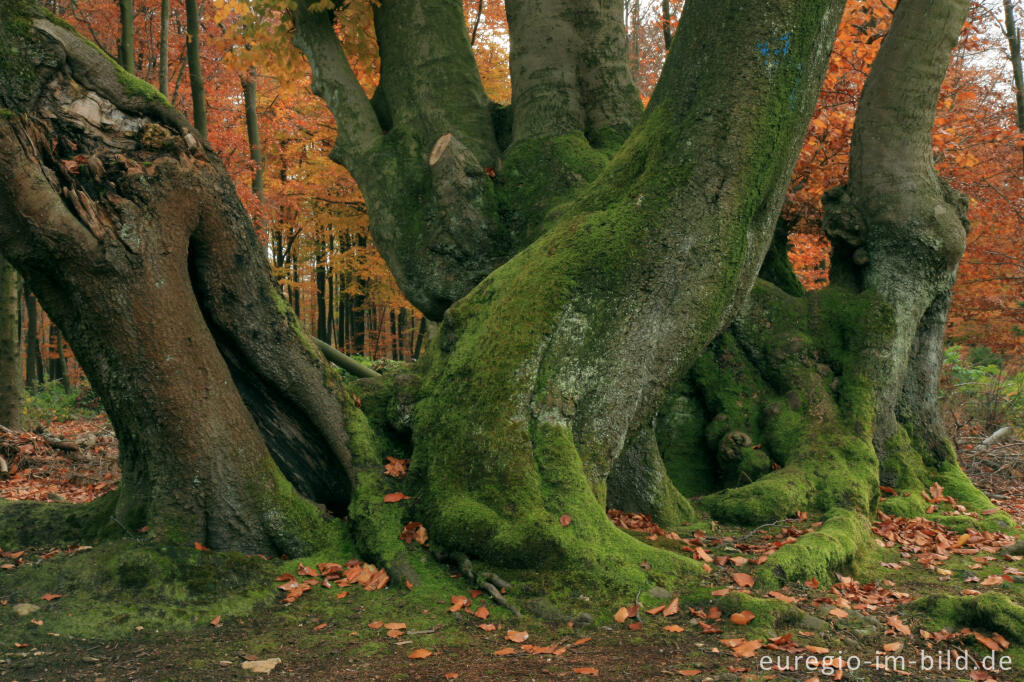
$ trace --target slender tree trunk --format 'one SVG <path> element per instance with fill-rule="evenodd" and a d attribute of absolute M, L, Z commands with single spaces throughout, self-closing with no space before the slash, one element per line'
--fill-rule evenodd
<path fill-rule="evenodd" d="M 72 389 L 68 367 L 64 349 L 64 339 L 61 331 L 57 327 L 56 336 L 56 342 L 57 364 L 63 387 L 66 393 L 70 393 Z"/>
<path fill-rule="evenodd" d="M 185 0 L 187 23 L 187 59 L 189 71 L 193 110 L 193 123 L 203 139 L 207 138 L 207 124 L 205 87 L 201 65 L 201 23 L 197 4 L 197 0 Z"/>
<path fill-rule="evenodd" d="M 170 0 L 161 0 L 160 15 L 159 61 L 159 91 L 167 97 L 169 94 L 169 30 Z"/>
<path fill-rule="evenodd" d="M 23 387 L 19 316 L 20 305 L 17 270 L 0 257 L 0 425 L 13 429 L 20 429 L 22 424 L 22 399 Z"/>
<path fill-rule="evenodd" d="M 26 352 L 26 372 L 25 385 L 30 388 L 36 387 L 44 381 L 44 375 L 38 337 L 38 313 L 36 299 L 32 292 L 27 287 L 23 290 L 26 309 L 26 320 L 27 330 L 25 338 Z"/>
<path fill-rule="evenodd" d="M 134 8 L 133 0 L 119 0 L 121 27 L 120 39 L 118 52 L 120 65 L 130 74 L 135 74 Z"/>
<path fill-rule="evenodd" d="M 246 76 L 242 76 L 242 85 L 244 98 L 246 127 L 251 159 L 254 167 L 253 171 L 252 186 L 253 191 L 261 202 L 263 201 L 263 157 L 260 139 L 256 92 L 256 73 L 254 68 L 250 68 Z"/>
<path fill-rule="evenodd" d="M 667 52 L 671 46 L 672 32 L 671 24 L 672 18 L 672 9 L 670 0 L 662 0 L 661 9 L 661 22 L 665 51 Z"/>
<path fill-rule="evenodd" d="M 316 288 L 316 337 L 325 343 L 330 344 L 330 337 L 328 324 L 327 303 L 326 245 L 318 240 L 315 247 L 316 248 L 314 268 L 314 276 Z"/>
<path fill-rule="evenodd" d="M 1015 94 L 1017 129 L 1024 134 L 1024 79 L 1022 59 L 1020 30 L 1016 26 L 1014 0 L 1003 0 L 1005 19 L 1005 32 L 1008 42 Z M 1022 174 L 1024 174 L 1024 148 L 1022 148 Z"/>

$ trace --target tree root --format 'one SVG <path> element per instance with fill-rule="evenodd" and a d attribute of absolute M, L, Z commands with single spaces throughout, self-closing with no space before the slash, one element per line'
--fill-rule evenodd
<path fill-rule="evenodd" d="M 478 574 L 474 571 L 471 560 L 462 552 L 454 552 L 447 555 L 443 550 L 434 547 L 434 556 L 439 560 L 453 565 L 466 580 L 472 584 L 487 592 L 497 604 L 507 609 L 521 619 L 522 614 L 515 604 L 510 603 L 501 590 L 509 591 L 512 585 L 492 572 L 483 572 Z"/>
<path fill-rule="evenodd" d="M 785 583 L 816 579 L 827 585 L 834 570 L 850 563 L 871 541 L 870 523 L 864 515 L 844 509 L 838 508 L 830 511 L 823 525 L 815 531 L 802 536 L 796 542 L 783 547 L 770 556 L 757 572 L 758 586 L 777 587 Z"/>
<path fill-rule="evenodd" d="M 0 546 L 9 550 L 22 547 L 55 545 L 71 543 L 89 543 L 129 533 L 116 522 L 115 511 L 118 495 L 118 491 L 112 491 L 89 503 L 79 504 L 47 502 L 0 500 Z"/>

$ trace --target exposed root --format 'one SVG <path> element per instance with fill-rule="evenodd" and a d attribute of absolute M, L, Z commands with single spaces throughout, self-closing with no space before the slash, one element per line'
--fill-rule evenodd
<path fill-rule="evenodd" d="M 830 513 L 822 526 L 815 531 L 802 536 L 794 543 L 784 546 L 770 556 L 768 560 L 758 571 L 759 584 L 775 587 L 790 582 L 802 581 L 814 578 L 825 584 L 829 583 L 831 574 L 837 569 L 851 562 L 871 541 L 870 523 L 862 514 L 843 509 L 835 509 Z"/>

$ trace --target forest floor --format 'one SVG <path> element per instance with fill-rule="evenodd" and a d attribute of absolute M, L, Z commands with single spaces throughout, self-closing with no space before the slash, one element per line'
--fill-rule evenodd
<path fill-rule="evenodd" d="M 787 519 L 755 530 L 704 523 L 671 534 L 638 515 L 613 514 L 613 520 L 649 543 L 682 551 L 705 563 L 707 574 L 698 593 L 676 595 L 658 587 L 608 603 L 579 594 L 580 613 L 565 616 L 549 605 L 546 617 L 516 616 L 423 554 L 422 582 L 410 591 L 398 585 L 373 590 L 372 569 L 350 556 L 318 556 L 299 560 L 254 558 L 189 548 L 172 552 L 170 563 L 146 563 L 144 532 L 109 546 L 0 549 L 0 680 L 170 680 L 272 678 L 311 680 L 457 679 L 462 680 L 624 679 L 767 680 L 998 680 L 1024 680 L 1024 621 L 1009 602 L 1024 603 L 1024 560 L 1008 553 L 1015 531 L 975 531 L 984 518 L 964 512 L 938 488 L 931 489 L 936 512 L 925 519 L 878 518 L 873 528 L 876 547 L 828 584 L 798 583 L 767 592 L 746 573 L 776 550 L 821 525 L 808 518 Z M 109 424 L 101 417 L 47 424 L 27 433 L 0 431 L 0 453 L 10 470 L 0 474 L 0 498 L 85 502 L 117 485 L 116 442 Z M 1024 525 L 1024 459 L 1004 446 L 998 460 L 967 456 L 964 467 L 1003 510 Z"/>

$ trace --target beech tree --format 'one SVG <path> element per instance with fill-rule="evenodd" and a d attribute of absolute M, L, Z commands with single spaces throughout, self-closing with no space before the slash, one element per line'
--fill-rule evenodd
<path fill-rule="evenodd" d="M 972 509 L 992 506 L 963 476 L 937 418 L 935 399 L 946 309 L 965 235 L 964 200 L 941 182 L 932 165 L 929 136 L 940 83 L 967 10 L 967 0 L 901 0 L 858 109 L 848 184 L 829 193 L 827 230 L 834 247 L 831 285 L 805 294 L 791 274 L 776 220 L 821 82 L 844 3 L 837 0 L 766 0 L 754 13 L 740 0 L 689 0 L 684 7 L 661 78 L 645 109 L 630 79 L 621 2 L 506 0 L 511 43 L 512 104 L 504 108 L 486 100 L 459 1 L 387 0 L 373 8 L 381 81 L 371 99 L 358 84 L 338 36 L 330 4 L 299 1 L 289 17 L 319 93 L 338 122 L 332 158 L 350 170 L 366 199 L 373 236 L 407 298 L 440 326 L 414 369 L 345 385 L 300 328 L 276 285 L 229 178 L 207 142 L 154 89 L 128 75 L 73 31 L 26 0 L 0 0 L 0 252 L 17 267 L 66 338 L 106 406 L 120 440 L 123 477 L 119 490 L 87 507 L 0 505 L 0 541 L 26 541 L 31 529 L 64 538 L 148 525 L 161 538 L 222 549 L 300 555 L 330 542 L 335 529 L 313 502 L 349 519 L 362 551 L 398 576 L 416 580 L 399 533 L 405 520 L 423 521 L 440 553 L 499 566 L 569 569 L 618 584 L 641 578 L 641 558 L 662 573 L 693 570 L 691 560 L 637 542 L 610 524 L 606 506 L 650 513 L 667 526 L 703 513 L 728 521 L 763 524 L 802 511 L 824 514 L 824 526 L 772 556 L 764 570 L 787 576 L 820 575 L 849 558 L 867 538 L 867 521 L 877 508 L 914 511 L 926 486 L 938 481 Z M 400 485 L 383 475 L 385 456 L 410 457 L 410 474 Z M 397 486 L 410 498 L 400 504 L 383 501 Z"/>

